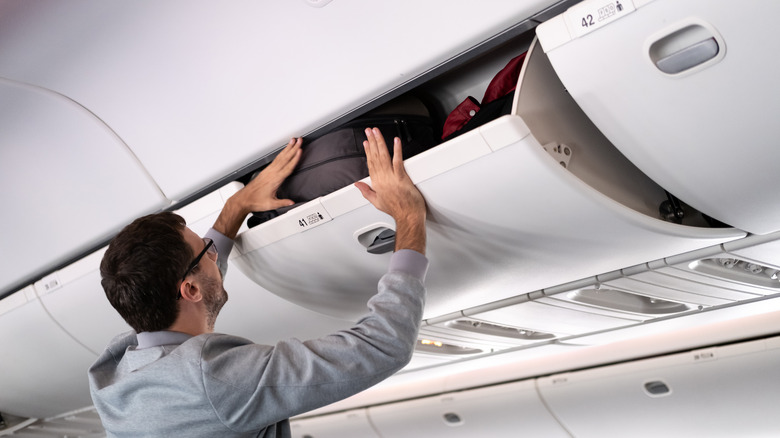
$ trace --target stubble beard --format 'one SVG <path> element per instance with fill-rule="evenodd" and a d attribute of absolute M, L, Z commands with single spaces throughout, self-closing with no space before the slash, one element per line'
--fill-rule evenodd
<path fill-rule="evenodd" d="M 204 280 L 205 291 L 204 298 L 204 304 L 206 308 L 206 318 L 207 326 L 210 331 L 213 331 L 217 317 L 222 308 L 228 300 L 228 295 L 221 281 L 209 278 Z"/>

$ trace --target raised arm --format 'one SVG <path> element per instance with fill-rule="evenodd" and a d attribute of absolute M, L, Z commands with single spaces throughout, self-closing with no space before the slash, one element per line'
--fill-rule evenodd
<path fill-rule="evenodd" d="M 403 164 L 401 140 L 397 136 L 394 140 L 394 153 L 391 159 L 383 137 L 378 128 L 366 129 L 367 139 L 364 143 L 371 182 L 371 186 L 361 182 L 354 183 L 365 198 L 378 209 L 392 216 L 396 223 L 396 237 L 395 250 L 410 249 L 425 255 L 426 239 L 425 221 L 426 217 L 426 205 L 424 199 L 407 174 Z"/>
<path fill-rule="evenodd" d="M 293 138 L 271 163 L 243 188 L 229 198 L 215 223 L 213 228 L 231 239 L 235 238 L 240 227 L 247 215 L 254 211 L 264 211 L 292 205 L 294 201 L 287 199 L 278 199 L 275 194 L 283 181 L 292 173 L 301 156 L 301 138 Z"/>

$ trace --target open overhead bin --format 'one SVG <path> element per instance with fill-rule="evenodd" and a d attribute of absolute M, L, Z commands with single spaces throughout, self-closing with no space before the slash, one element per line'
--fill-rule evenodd
<path fill-rule="evenodd" d="M 568 95 L 542 51 L 533 45 L 522 70 L 512 113 L 407 160 L 406 169 L 429 203 L 428 253 L 432 262 L 428 278 L 428 297 L 425 317 L 429 318 L 656 259 L 743 237 L 745 233 L 735 229 L 676 224 L 659 219 L 658 207 L 667 199 L 664 189 L 649 179 L 612 147 Z M 240 255 L 232 260 L 252 279 L 280 296 L 316 311 L 345 318 L 356 318 L 365 311 L 365 301 L 375 293 L 376 282 L 386 268 L 390 254 L 369 254 L 362 237 L 393 226 L 393 219 L 371 207 L 351 185 L 241 233 L 236 241 Z"/>
<path fill-rule="evenodd" d="M 774 26 L 776 18 L 780 13 L 780 3 L 756 1 L 739 2 L 700 0 L 641 0 L 614 2 L 587 0 L 537 27 L 537 34 L 557 73 L 571 95 L 587 115 L 621 152 L 645 173 L 681 200 L 713 218 L 752 233 L 764 234 L 780 230 L 780 203 L 774 201 L 780 178 L 776 165 L 780 160 L 780 150 L 777 146 L 780 130 L 776 118 L 780 111 L 780 88 L 776 76 L 780 63 L 775 55 L 780 48 Z"/>
<path fill-rule="evenodd" d="M 429 203 L 428 254 L 432 262 L 428 277 L 428 296 L 425 317 L 429 318 L 656 259 L 743 237 L 746 233 L 733 229 L 677 224 L 659 219 L 658 207 L 667 197 L 664 189 L 642 174 L 603 137 L 568 95 L 542 51 L 535 45 L 530 51 L 522 71 L 512 113 L 407 160 L 406 169 Z M 356 318 L 365 311 L 365 301 L 375 293 L 376 282 L 388 265 L 389 254 L 369 254 L 362 237 L 393 226 L 392 219 L 370 206 L 353 186 L 349 186 L 241 233 L 236 241 L 240 254 L 232 260 L 249 276 L 265 288 L 289 300 L 317 311 L 345 318 Z"/>

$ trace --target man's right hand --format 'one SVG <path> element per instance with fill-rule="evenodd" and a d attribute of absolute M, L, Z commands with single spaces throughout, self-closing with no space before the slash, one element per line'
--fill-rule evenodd
<path fill-rule="evenodd" d="M 354 183 L 365 198 L 378 209 L 392 216 L 396 223 L 396 243 L 395 250 L 410 249 L 425 254 L 426 235 L 425 231 L 426 205 L 423 197 L 404 170 L 401 142 L 399 138 L 394 138 L 394 154 L 392 160 L 381 132 L 377 128 L 369 129 L 366 132 L 367 139 L 364 143 L 369 173 L 371 180 L 371 186 L 361 182 Z"/>
<path fill-rule="evenodd" d="M 275 158 L 272 162 L 244 187 L 228 199 L 224 207 L 216 221 L 213 228 L 231 239 L 235 237 L 243 221 L 250 212 L 257 211 L 262 211 L 274 209 L 295 204 L 291 199 L 278 199 L 276 193 L 281 184 L 293 171 L 300 160 L 302 140 L 301 138 L 292 138 L 288 144 Z"/>

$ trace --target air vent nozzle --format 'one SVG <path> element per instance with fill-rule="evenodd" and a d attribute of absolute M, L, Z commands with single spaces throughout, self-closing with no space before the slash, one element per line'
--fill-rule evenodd
<path fill-rule="evenodd" d="M 780 270 L 770 267 L 764 266 L 760 264 L 731 257 L 721 257 L 700 260 L 693 262 L 689 265 L 690 269 L 699 273 L 755 286 L 774 289 L 780 289 Z"/>

